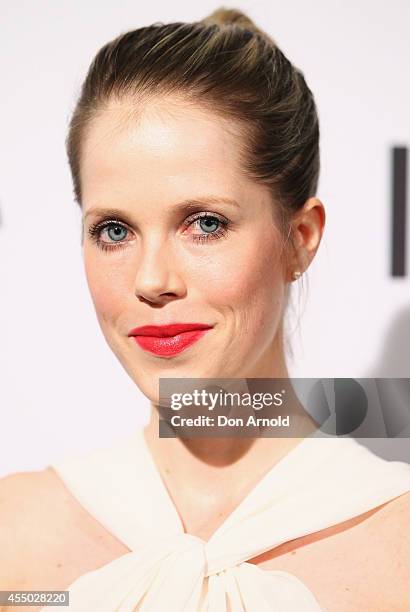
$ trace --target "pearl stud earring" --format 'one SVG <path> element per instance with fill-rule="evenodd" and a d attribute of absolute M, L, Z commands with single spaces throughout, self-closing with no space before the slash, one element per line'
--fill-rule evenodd
<path fill-rule="evenodd" d="M 294 271 L 292 275 L 292 279 L 295 280 L 299 279 L 302 273 L 300 271 L 296 270 L 297 271 Z"/>

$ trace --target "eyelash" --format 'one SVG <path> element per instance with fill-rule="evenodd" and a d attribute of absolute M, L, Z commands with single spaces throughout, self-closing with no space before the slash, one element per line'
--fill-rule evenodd
<path fill-rule="evenodd" d="M 107 243 L 101 240 L 101 234 L 104 229 L 112 227 L 120 227 L 128 231 L 128 228 L 118 219 L 106 219 L 90 226 L 88 232 L 94 243 L 102 250 L 108 252 L 118 250 L 126 247 L 126 241 L 122 241 Z M 228 231 L 229 221 L 213 213 L 204 212 L 197 214 L 195 218 L 184 221 L 183 224 L 187 227 L 202 219 L 207 219 L 219 221 L 220 226 L 215 232 L 196 235 L 192 236 L 193 241 L 200 244 L 208 242 L 208 241 L 222 238 L 227 236 Z"/>

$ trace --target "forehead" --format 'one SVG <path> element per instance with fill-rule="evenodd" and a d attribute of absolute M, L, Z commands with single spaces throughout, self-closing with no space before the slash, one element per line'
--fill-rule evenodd
<path fill-rule="evenodd" d="M 192 195 L 192 190 L 208 192 L 210 188 L 222 190 L 240 198 L 240 190 L 250 185 L 243 174 L 240 156 L 241 135 L 238 125 L 206 110 L 185 102 L 164 98 L 146 103 L 138 114 L 130 101 L 112 103 L 97 114 L 90 124 L 84 140 L 81 158 L 81 178 L 83 202 L 84 207 L 98 200 L 105 200 L 108 196 L 137 198 L 139 193 L 145 197 L 148 190 L 155 197 L 180 198 Z"/>

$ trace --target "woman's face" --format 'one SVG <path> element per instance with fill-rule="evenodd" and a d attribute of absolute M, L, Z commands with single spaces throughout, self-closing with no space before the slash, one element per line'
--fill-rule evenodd
<path fill-rule="evenodd" d="M 99 323 L 110 347 L 132 379 L 151 401 L 157 402 L 158 378 L 230 378 L 282 376 L 282 355 L 278 335 L 284 303 L 286 282 L 281 257 L 281 235 L 274 221 L 272 204 L 268 189 L 242 176 L 238 152 L 239 136 L 233 133 L 233 125 L 204 110 L 173 100 L 163 99 L 149 104 L 138 119 L 131 117 L 130 106 L 124 102 L 111 105 L 92 121 L 84 143 L 81 171 L 84 236 L 83 251 L 86 274 Z M 147 339 L 140 344 L 129 332 L 137 327 L 174 323 L 202 323 L 211 327 L 187 346 L 171 343 L 171 353 L 158 341 Z"/>

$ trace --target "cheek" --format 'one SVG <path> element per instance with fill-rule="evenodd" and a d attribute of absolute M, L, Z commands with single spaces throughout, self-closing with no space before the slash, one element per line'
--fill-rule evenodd
<path fill-rule="evenodd" d="M 280 314 L 284 297 L 284 282 L 280 257 L 280 252 L 277 241 L 273 241 L 270 234 L 269 239 L 259 241 L 251 240 L 242 242 L 239 248 L 233 249 L 230 253 L 229 259 L 212 262 L 207 266 L 207 274 L 211 280 L 207 287 L 207 295 L 209 300 L 226 308 L 233 312 L 234 316 L 242 319 L 243 324 L 256 326 L 262 322 L 266 325 L 269 319 L 276 320 L 278 310 Z M 264 242 L 267 246 L 263 247 Z"/>
<path fill-rule="evenodd" d="M 98 319 L 102 325 L 106 321 L 112 321 L 117 319 L 123 309 L 129 290 L 128 284 L 121 265 L 115 266 L 106 265 L 100 255 L 84 249 L 84 263 L 87 282 Z"/>

